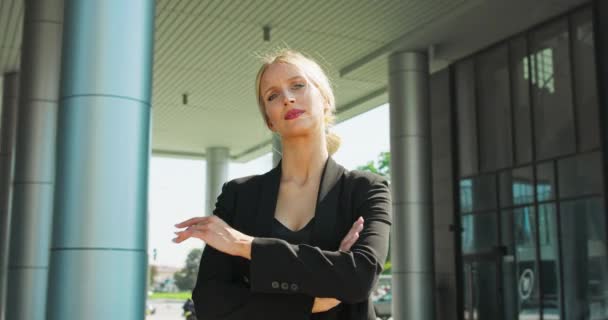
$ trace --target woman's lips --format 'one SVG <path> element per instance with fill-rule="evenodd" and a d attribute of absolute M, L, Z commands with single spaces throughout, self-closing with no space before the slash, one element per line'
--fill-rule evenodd
<path fill-rule="evenodd" d="M 291 120 L 297 118 L 302 114 L 304 113 L 304 110 L 296 109 L 290 109 L 286 114 L 284 118 L 286 120 Z"/>

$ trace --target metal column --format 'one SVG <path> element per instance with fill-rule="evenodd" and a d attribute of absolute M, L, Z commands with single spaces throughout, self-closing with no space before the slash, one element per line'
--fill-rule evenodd
<path fill-rule="evenodd" d="M 215 206 L 216 201 L 221 191 L 223 184 L 227 181 L 228 175 L 229 149 L 224 147 L 211 147 L 206 149 L 206 164 L 207 168 L 206 181 L 206 210 L 205 215 L 211 215 Z"/>
<path fill-rule="evenodd" d="M 55 165 L 56 131 L 60 70 L 63 11 L 63 0 L 40 1 L 28 0 L 25 5 L 20 74 L 17 131 L 14 160 L 15 161 L 13 187 L 9 259 L 6 308 L 6 319 L 45 319 L 49 257 L 53 216 L 53 199 L 55 180 Z"/>
<path fill-rule="evenodd" d="M 155 0 L 106 0 L 102 1 L 66 0 L 61 90 L 57 142 L 57 191 L 55 197 L 55 212 L 49 280 L 48 319 L 55 320 L 88 319 L 143 319 L 146 299 L 148 170 L 150 153 L 150 127 Z"/>
<path fill-rule="evenodd" d="M 434 320 L 434 288 L 432 186 L 431 165 L 430 112 L 428 84 L 428 62 L 426 54 L 415 52 L 396 52 L 389 57 L 389 92 L 392 193 L 393 199 L 393 227 L 391 243 L 393 294 L 393 319 L 398 320 L 414 319 L 425 320 Z"/>
<path fill-rule="evenodd" d="M 3 85 L 2 122 L 0 134 L 0 320 L 4 320 L 6 311 L 6 287 L 8 267 L 8 256 L 10 237 L 11 213 L 11 202 L 14 173 L 14 150 L 16 134 L 18 93 L 19 78 L 17 72 L 4 74 Z"/>

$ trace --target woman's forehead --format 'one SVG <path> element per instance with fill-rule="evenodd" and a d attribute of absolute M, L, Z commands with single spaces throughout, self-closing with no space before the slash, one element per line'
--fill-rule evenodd
<path fill-rule="evenodd" d="M 262 87 L 272 86 L 274 83 L 287 80 L 298 76 L 306 78 L 306 74 L 298 67 L 294 65 L 289 63 L 276 62 L 269 65 L 266 69 L 262 77 L 261 81 Z"/>

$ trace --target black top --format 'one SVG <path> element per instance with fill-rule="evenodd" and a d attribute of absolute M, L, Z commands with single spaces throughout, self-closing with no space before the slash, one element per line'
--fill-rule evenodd
<path fill-rule="evenodd" d="M 278 227 L 273 221 L 278 197 L 281 175 L 281 163 L 266 174 L 236 179 L 224 184 L 213 213 L 235 229 L 254 238 L 251 248 L 251 260 L 223 253 L 208 245 L 204 249 L 192 298 L 199 318 L 211 320 L 376 320 L 374 309 L 370 294 L 377 282 L 388 253 L 389 234 L 391 223 L 391 206 L 390 193 L 386 179 L 377 175 L 357 170 L 347 171 L 329 156 L 322 175 L 314 216 L 314 222 L 309 225 L 309 241 L 301 244 L 292 244 L 273 235 L 273 226 Z M 340 242 L 360 215 L 365 219 L 364 227 L 358 239 L 349 251 L 339 251 Z M 311 314 L 315 297 L 332 297 L 342 301 L 338 306 L 326 312 Z"/>
<path fill-rule="evenodd" d="M 285 226 L 279 221 L 274 217 L 271 233 L 272 237 L 284 240 L 292 244 L 306 244 L 310 242 L 312 231 L 312 227 L 314 219 L 315 218 L 311 219 L 305 227 L 299 230 L 293 231 Z"/>

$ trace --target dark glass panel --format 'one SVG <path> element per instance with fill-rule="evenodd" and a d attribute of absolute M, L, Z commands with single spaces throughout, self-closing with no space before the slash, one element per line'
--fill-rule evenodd
<path fill-rule="evenodd" d="M 521 205 L 533 203 L 534 199 L 534 187 L 532 167 L 524 167 L 502 172 L 499 177 L 500 189 L 500 206 L 505 207 Z"/>
<path fill-rule="evenodd" d="M 563 269 L 563 283 L 566 319 L 608 319 L 608 259 L 606 255 L 608 244 L 606 240 L 606 215 L 602 198 L 593 198 L 584 200 L 570 201 L 561 203 L 560 211 L 561 219 L 561 238 L 563 257 L 562 265 Z"/>
<path fill-rule="evenodd" d="M 496 275 L 497 269 L 495 261 L 480 260 L 471 262 L 465 263 L 463 270 L 465 274 L 464 279 L 465 295 L 464 300 L 465 304 L 464 312 L 464 320 L 493 319 L 500 319 L 498 299 L 499 295 L 495 294 L 499 291 L 499 286 Z"/>
<path fill-rule="evenodd" d="M 523 36 L 510 42 L 510 63 L 512 104 L 513 110 L 513 115 L 515 146 L 514 145 L 515 155 L 515 160 L 517 164 L 528 163 L 532 161 L 532 138 L 531 129 L 532 131 L 530 116 L 530 75 L 527 54 L 527 49 L 526 40 Z"/>
<path fill-rule="evenodd" d="M 531 33 L 531 47 L 528 67 L 531 71 L 532 91 L 535 129 L 534 135 L 537 159 L 545 159 L 575 152 L 574 117 L 572 103 L 572 89 L 570 63 L 569 36 L 567 20 L 563 19 L 545 26 Z"/>
<path fill-rule="evenodd" d="M 512 136 L 509 76 L 508 47 L 504 45 L 480 54 L 477 58 L 476 72 L 479 121 L 480 165 L 482 171 L 489 171 L 512 166 Z"/>
<path fill-rule="evenodd" d="M 556 211 L 554 204 L 545 204 L 539 206 L 539 214 L 538 218 L 539 232 L 539 241 L 542 276 L 541 283 L 543 294 L 542 303 L 543 315 L 544 319 L 560 319 L 560 303 L 559 256 L 559 249 L 557 229 Z"/>
<path fill-rule="evenodd" d="M 516 283 L 510 284 L 516 286 L 512 289 L 517 293 L 518 308 L 517 311 L 519 319 L 540 319 L 539 315 L 541 303 L 539 285 L 539 269 L 536 257 L 536 222 L 534 210 L 531 206 L 524 208 L 513 210 L 515 257 L 516 264 L 515 271 L 515 275 Z"/>
<path fill-rule="evenodd" d="M 477 137 L 477 125 L 475 107 L 475 94 L 474 65 L 472 60 L 466 60 L 456 64 L 455 68 L 456 88 L 456 96 L 459 150 L 460 176 L 466 176 L 474 174 L 478 172 Z"/>
<path fill-rule="evenodd" d="M 555 178 L 554 165 L 553 161 L 542 163 L 537 165 L 536 170 L 537 179 L 536 180 L 536 186 L 537 198 L 539 202 L 546 201 L 554 200 L 556 196 L 556 187 L 557 187 Z"/>
<path fill-rule="evenodd" d="M 564 159 L 558 161 L 558 170 L 559 192 L 560 198 L 577 196 L 599 194 L 602 192 L 602 174 L 603 170 L 601 164 L 601 159 L 599 151 L 594 153 L 583 154 Z"/>
<path fill-rule="evenodd" d="M 496 182 L 496 176 L 492 174 L 463 179 L 460 182 L 460 209 L 462 213 L 492 209 L 492 210 L 497 208 Z"/>
<path fill-rule="evenodd" d="M 600 136 L 599 131 L 598 96 L 597 90 L 595 50 L 592 17 L 592 10 L 589 8 L 575 14 L 571 17 L 572 31 L 572 44 L 574 63 L 573 67 L 574 79 L 575 100 L 577 111 L 577 126 L 579 141 L 579 150 L 586 151 L 599 147 Z"/>
<path fill-rule="evenodd" d="M 496 213 L 484 213 L 482 214 L 464 215 L 461 219 L 461 225 L 463 230 L 462 235 L 462 252 L 466 254 L 493 251 L 497 243 L 497 220 Z"/>

